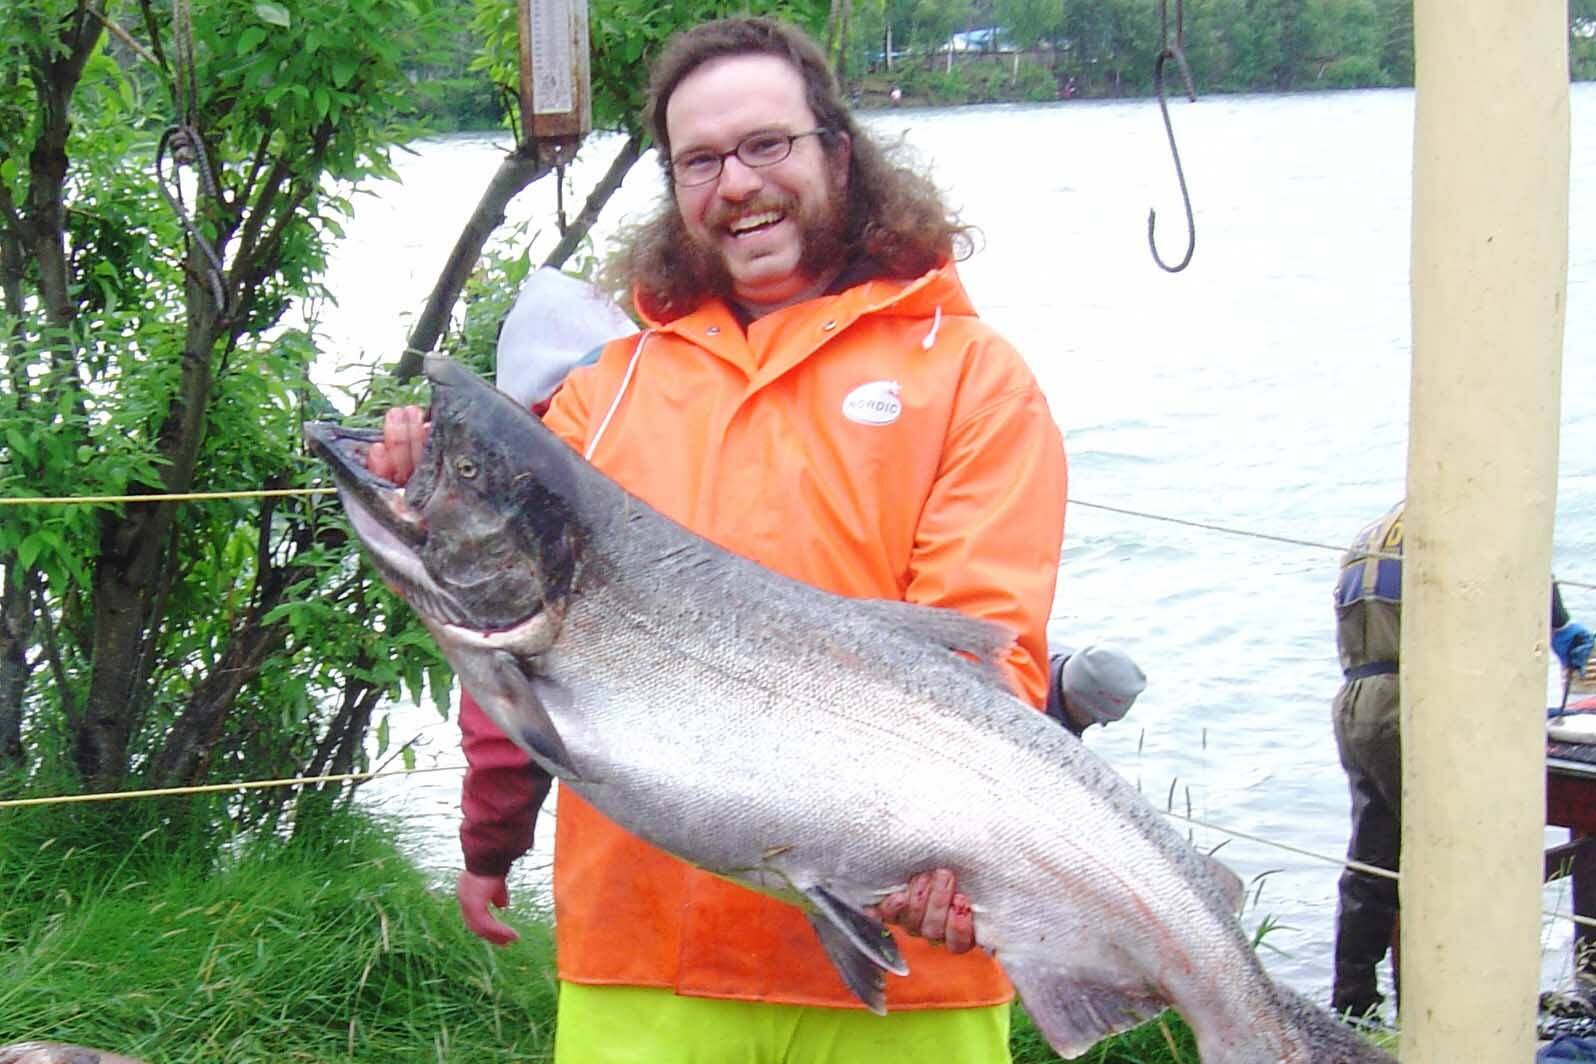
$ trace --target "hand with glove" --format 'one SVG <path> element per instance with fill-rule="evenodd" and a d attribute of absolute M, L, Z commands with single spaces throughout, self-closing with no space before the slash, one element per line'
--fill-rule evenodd
<path fill-rule="evenodd" d="M 1586 627 L 1576 622 L 1571 621 L 1552 631 L 1551 641 L 1552 649 L 1566 670 L 1583 672 L 1596 645 L 1596 636 Z"/>

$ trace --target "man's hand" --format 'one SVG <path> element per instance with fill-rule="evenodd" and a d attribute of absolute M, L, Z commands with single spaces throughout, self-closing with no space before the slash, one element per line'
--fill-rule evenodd
<path fill-rule="evenodd" d="M 885 922 L 902 927 L 910 933 L 945 946 L 950 953 L 959 954 L 969 951 L 975 944 L 972 907 L 967 897 L 958 892 L 955 874 L 946 868 L 913 875 L 903 890 L 888 896 L 870 910 Z"/>
<path fill-rule="evenodd" d="M 489 905 L 502 909 L 508 906 L 508 892 L 505 878 L 501 876 L 478 875 L 467 871 L 460 874 L 457 883 L 457 897 L 462 918 L 472 933 L 492 944 L 502 946 L 515 942 L 520 937 L 516 931 L 496 918 L 490 911 Z"/>
<path fill-rule="evenodd" d="M 372 473 L 403 487 L 419 464 L 430 427 L 424 420 L 425 414 L 420 406 L 402 406 L 389 409 L 385 415 L 383 428 L 384 440 L 371 447 L 367 460 L 368 467 Z"/>
<path fill-rule="evenodd" d="M 1565 669 L 1583 672 L 1596 645 L 1596 636 L 1583 625 L 1572 621 L 1553 631 L 1551 641 L 1552 647 Z"/>

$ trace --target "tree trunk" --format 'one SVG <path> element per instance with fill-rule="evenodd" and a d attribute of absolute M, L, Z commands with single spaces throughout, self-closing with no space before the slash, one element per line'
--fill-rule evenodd
<path fill-rule="evenodd" d="M 506 205 L 523 189 L 553 169 L 538 159 L 535 145 L 528 144 L 507 155 L 493 176 L 457 241 L 438 279 L 397 363 L 395 374 L 400 381 L 407 380 L 420 372 L 423 356 L 432 350 L 447 327 L 454 306 L 493 231 L 504 222 Z"/>
<path fill-rule="evenodd" d="M 835 75 L 838 65 L 846 7 L 845 0 L 829 0 L 829 8 L 827 20 L 825 51 L 827 61 Z"/>
<path fill-rule="evenodd" d="M 128 767 L 128 739 L 149 698 L 148 683 L 154 664 L 149 651 L 160 622 L 159 605 L 173 576 L 167 565 L 177 504 L 165 501 L 128 505 L 122 515 L 109 514 L 102 520 L 100 556 L 93 577 L 94 606 L 93 671 L 84 714 L 75 738 L 74 759 L 85 781 L 97 787 L 113 787 L 125 777 Z M 213 382 L 212 357 L 220 337 L 219 311 L 207 286 L 199 280 L 204 264 L 196 260 L 188 286 L 189 317 L 179 388 L 159 434 L 158 451 L 165 458 L 159 491 L 169 493 L 190 492 Z"/>
<path fill-rule="evenodd" d="M 845 83 L 848 75 L 847 64 L 851 18 L 851 0 L 840 0 L 841 8 L 841 21 L 836 52 L 832 64 L 835 76 L 840 86 Z"/>
<path fill-rule="evenodd" d="M 0 773 L 23 767 L 22 726 L 24 696 L 31 671 L 26 655 L 31 640 L 34 618 L 30 580 L 18 585 L 7 579 L 4 588 L 0 590 Z M 14 571 L 14 559 L 8 559 L 8 564 L 0 567 L 0 574 L 8 575 Z"/>
<path fill-rule="evenodd" d="M 589 195 L 577 217 L 568 227 L 561 240 L 543 264 L 559 270 L 588 234 L 608 201 L 620 187 L 632 167 L 640 157 L 642 148 L 642 132 L 635 132 L 629 136 L 603 177 Z"/>
<path fill-rule="evenodd" d="M 8 314 L 22 314 L 23 270 L 31 262 L 46 323 L 51 372 L 36 384 L 17 375 L 12 382 L 16 404 L 35 403 L 45 411 L 57 406 L 63 392 L 77 392 L 73 332 L 77 311 L 71 290 L 66 242 L 65 185 L 70 165 L 66 150 L 70 129 L 70 102 L 85 66 L 98 45 L 103 25 L 82 6 L 60 23 L 59 46 L 48 59 L 33 57 L 31 74 L 35 77 L 40 117 L 37 137 L 28 153 L 28 189 L 20 208 L 6 196 L 6 235 L 0 257 L 0 272 Z M 15 557 L 5 559 L 6 588 L 0 598 L 0 762 L 20 763 L 22 707 L 28 672 L 25 654 L 41 607 L 35 592 L 40 583 L 38 572 L 17 573 Z M 8 346 L 15 339 L 14 325 L 4 338 Z"/>
<path fill-rule="evenodd" d="M 228 640 L 223 653 L 199 685 L 170 729 L 150 772 L 150 783 L 155 786 L 185 786 L 203 781 L 216 743 L 220 740 L 239 693 L 255 679 L 266 660 L 283 646 L 289 632 L 285 622 L 263 624 L 261 619 L 280 603 L 283 590 L 303 575 L 296 567 L 293 571 L 274 570 L 265 581 L 269 586 Z M 269 514 L 263 522 L 269 524 Z"/>
<path fill-rule="evenodd" d="M 339 712 L 329 726 L 305 771 L 307 776 L 340 775 L 352 772 L 363 747 L 373 713 L 382 695 L 381 689 L 351 677 L 340 704 Z M 339 794 L 352 793 L 353 788 L 341 783 L 325 783 L 303 788 L 294 803 L 294 830 L 296 835 L 330 809 Z M 372 663 L 363 651 L 356 665 L 356 671 L 368 670 Z M 289 792 L 283 792 L 278 807 L 279 811 L 286 803 Z"/>

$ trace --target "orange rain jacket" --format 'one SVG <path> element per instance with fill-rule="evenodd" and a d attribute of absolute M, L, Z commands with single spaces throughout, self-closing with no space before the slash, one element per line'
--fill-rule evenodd
<path fill-rule="evenodd" d="M 1002 623 L 1019 636 L 1005 663 L 1015 689 L 1040 706 L 1046 675 L 1045 623 L 1051 606 L 1063 529 L 1067 470 L 1061 438 L 1033 376 L 1013 349 L 977 318 L 951 264 L 911 281 L 879 279 L 768 314 L 744 329 L 719 301 L 606 347 L 595 365 L 573 371 L 546 416 L 545 423 L 631 492 L 689 529 L 779 572 L 841 594 L 951 607 Z M 857 1006 L 799 910 L 693 868 L 623 831 L 567 789 L 558 807 L 554 887 L 559 978 L 572 982 L 669 988 L 681 994 L 827 1006 Z M 461 719 L 469 761 L 461 835 L 468 869 L 501 875 L 532 838 L 525 759 L 467 699 Z M 910 977 L 888 979 L 888 1008 L 990 1005 L 1008 1000 L 1013 992 L 993 961 L 979 950 L 955 957 L 917 938 L 898 934 Z"/>

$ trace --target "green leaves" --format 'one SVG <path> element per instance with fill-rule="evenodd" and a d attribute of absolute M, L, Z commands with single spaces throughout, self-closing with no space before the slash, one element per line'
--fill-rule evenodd
<path fill-rule="evenodd" d="M 169 94 L 131 53 L 99 43 L 82 57 L 84 74 L 58 106 L 42 102 L 53 72 L 45 60 L 74 45 L 59 29 L 83 14 L 65 0 L 0 5 L 0 181 L 22 211 L 34 208 L 21 193 L 38 182 L 55 182 L 62 202 L 27 219 L 43 250 L 67 248 L 59 286 L 44 290 L 35 246 L 6 248 L 28 264 L 0 378 L 0 496 L 79 496 L 310 486 L 321 473 L 303 454 L 298 435 L 318 349 L 314 334 L 281 328 L 286 307 L 319 295 L 327 254 L 356 191 L 392 171 L 387 157 L 410 93 L 403 35 L 426 40 L 442 30 L 432 0 L 261 0 L 241 8 L 232 0 L 194 0 L 196 125 L 222 193 L 192 192 L 185 207 L 228 265 L 236 296 L 220 324 L 189 278 L 184 229 L 151 178 L 152 133 L 171 121 Z M 357 556 L 335 503 L 293 497 L 169 503 L 170 521 L 150 523 L 151 503 L 14 506 L 0 512 L 0 591 L 8 617 L 28 614 L 27 686 L 0 715 L 28 714 L 27 757 L 70 748 L 82 698 L 106 673 L 91 652 L 106 631 L 126 636 L 142 664 L 116 692 L 127 740 L 127 764 L 103 766 L 108 777 L 161 765 L 163 752 L 202 740 L 211 753 L 166 782 L 192 782 L 203 766 L 214 780 L 294 774 L 343 742 L 362 746 L 365 716 L 341 720 L 341 707 L 448 688 L 447 670 L 406 606 L 394 600 Z M 65 107 L 65 151 L 52 154 L 40 121 Z M 110 588 L 125 607 L 101 611 Z M 172 26 L 156 20 L 169 56 Z M 1 221 L 0 240 L 22 239 Z"/>
<path fill-rule="evenodd" d="M 257 0 L 253 8 L 255 15 L 266 23 L 283 28 L 289 28 L 292 24 L 292 18 L 287 8 L 280 4 L 266 0 Z"/>

